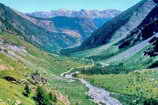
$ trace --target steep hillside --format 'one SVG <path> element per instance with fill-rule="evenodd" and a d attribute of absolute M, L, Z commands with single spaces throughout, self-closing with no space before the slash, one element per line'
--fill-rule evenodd
<path fill-rule="evenodd" d="M 85 18 L 77 18 L 76 16 L 76 18 L 60 17 L 56 17 L 51 20 L 53 21 L 56 28 L 60 30 L 73 30 L 78 33 L 80 34 L 81 39 L 85 39 L 85 38 L 89 37 L 92 32 L 98 28 L 96 26 L 91 19 Z"/>
<path fill-rule="evenodd" d="M 158 27 L 157 29 L 158 21 L 158 17 L 157 13 L 158 11 L 158 7 L 156 6 L 147 16 L 138 27 L 137 27 L 128 34 L 127 37 L 125 37 L 122 41 L 121 39 L 120 43 L 119 47 L 121 48 L 124 48 L 128 46 L 132 46 L 139 42 L 143 40 L 145 40 L 150 37 L 154 35 L 154 34 L 158 32 Z"/>
<path fill-rule="evenodd" d="M 2 4 L 0 4 L 0 23 L 1 31 L 17 34 L 23 35 L 24 38 L 35 45 L 45 50 L 50 51 L 58 50 L 62 48 L 68 47 L 69 46 L 73 44 L 71 43 L 77 43 L 78 41 L 79 40 L 75 38 L 77 37 L 70 36 L 64 33 L 60 32 L 52 32 L 47 30 L 32 22 L 30 18 L 26 18 L 26 16 L 24 16 L 16 11 L 13 10 L 8 7 L 7 7 Z"/>
<path fill-rule="evenodd" d="M 88 18 L 71 17 L 59 16 L 52 18 L 44 18 L 34 17 L 30 17 L 36 20 L 37 20 L 39 21 L 34 21 L 33 19 L 33 22 L 39 26 L 44 28 L 48 30 L 48 31 L 55 32 L 60 32 L 64 33 L 70 37 L 76 37 L 76 40 L 78 40 L 78 43 L 77 44 L 79 44 L 84 40 L 90 36 L 92 32 L 98 28 L 106 21 L 108 21 L 108 19 L 102 19 L 101 21 L 97 20 L 94 22 L 92 19 Z M 75 45 L 76 43 L 76 42 L 72 44 L 73 45 Z"/>

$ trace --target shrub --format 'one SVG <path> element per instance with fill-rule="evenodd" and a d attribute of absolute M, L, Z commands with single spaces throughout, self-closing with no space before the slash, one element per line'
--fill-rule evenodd
<path fill-rule="evenodd" d="M 42 87 L 38 87 L 37 90 L 36 96 L 35 99 L 37 103 L 37 105 L 53 105 L 53 101 L 55 100 L 56 102 L 56 98 L 54 98 L 52 94 L 47 91 L 47 90 Z"/>
<path fill-rule="evenodd" d="M 150 98 L 152 99 L 149 99 L 144 101 L 144 105 L 158 105 L 158 101 L 154 99 Z"/>
<path fill-rule="evenodd" d="M 25 85 L 25 86 L 23 94 L 24 96 L 29 97 L 31 93 L 31 90 L 29 86 L 27 85 L 29 84 Z"/>

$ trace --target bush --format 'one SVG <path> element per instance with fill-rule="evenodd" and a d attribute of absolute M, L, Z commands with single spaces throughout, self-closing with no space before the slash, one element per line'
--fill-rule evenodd
<path fill-rule="evenodd" d="M 56 97 L 52 97 L 54 96 L 45 89 L 41 87 L 38 87 L 37 89 L 37 93 L 35 99 L 37 103 L 37 105 L 53 105 L 53 102 L 56 101 Z"/>
<path fill-rule="evenodd" d="M 154 99 L 150 98 L 152 99 L 149 99 L 144 101 L 144 105 L 158 105 L 158 101 Z"/>
<path fill-rule="evenodd" d="M 117 74 L 124 73 L 128 73 L 129 71 L 123 63 L 118 63 L 120 64 L 115 64 L 103 67 L 102 66 L 97 64 L 97 65 L 94 66 L 94 67 L 87 70 L 82 70 L 81 73 L 84 74 L 92 74 L 90 75 L 97 74 Z"/>
<path fill-rule="evenodd" d="M 29 97 L 31 93 L 31 90 L 29 86 L 27 85 L 29 84 L 25 85 L 25 86 L 23 94 L 24 96 Z"/>

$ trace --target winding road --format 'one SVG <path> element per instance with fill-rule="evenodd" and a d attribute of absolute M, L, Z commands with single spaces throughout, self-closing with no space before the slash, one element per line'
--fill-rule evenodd
<path fill-rule="evenodd" d="M 90 96 L 93 100 L 93 101 L 99 105 L 122 105 L 118 100 L 110 96 L 110 92 L 107 91 L 101 88 L 96 87 L 92 85 L 87 81 L 83 79 L 73 77 L 75 76 L 73 75 L 80 73 L 78 72 L 72 72 L 71 71 L 61 74 L 61 76 L 67 79 L 76 80 L 78 80 L 87 87 L 89 91 L 88 92 L 88 96 Z"/>

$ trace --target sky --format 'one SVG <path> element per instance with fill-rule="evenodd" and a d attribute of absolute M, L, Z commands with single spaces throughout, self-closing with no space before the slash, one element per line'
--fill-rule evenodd
<path fill-rule="evenodd" d="M 88 10 L 95 9 L 103 10 L 108 9 L 112 9 L 125 10 L 140 1 L 141 0 L 0 0 L 0 3 L 2 3 L 10 7 L 22 12 L 28 12 L 43 11 L 47 11 L 61 9 L 75 10 L 86 9 L 90 9 Z"/>

